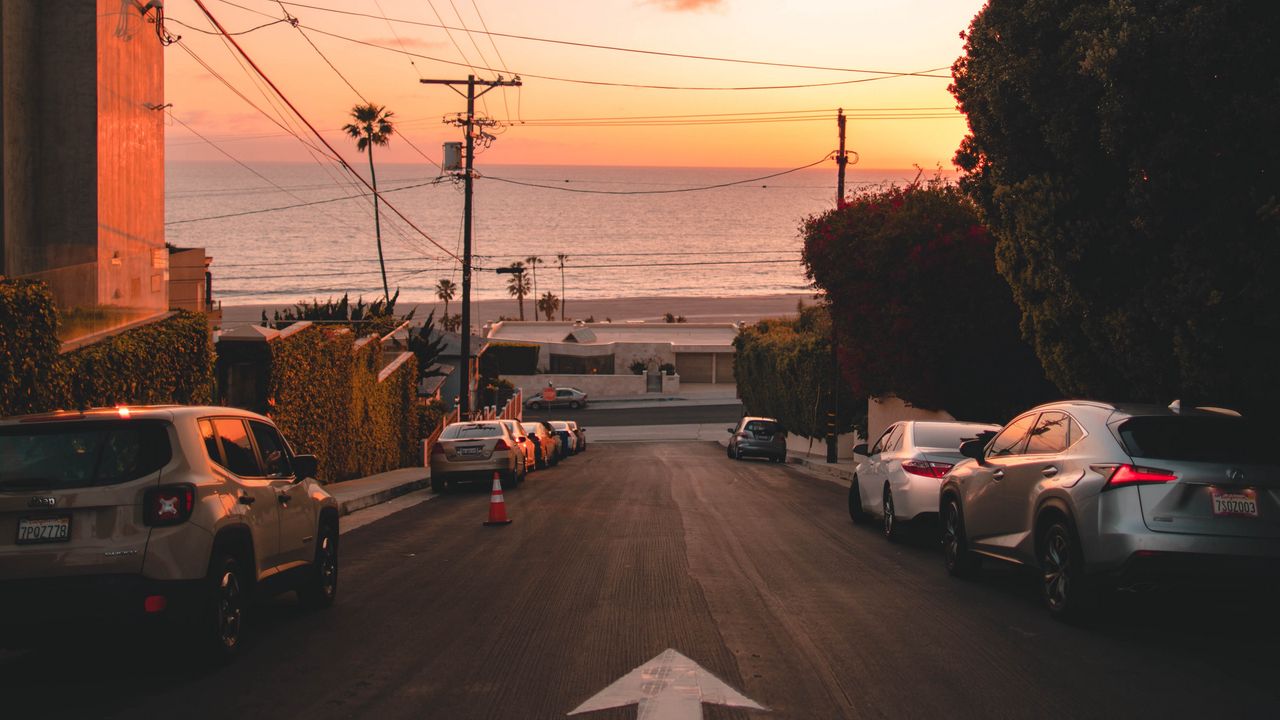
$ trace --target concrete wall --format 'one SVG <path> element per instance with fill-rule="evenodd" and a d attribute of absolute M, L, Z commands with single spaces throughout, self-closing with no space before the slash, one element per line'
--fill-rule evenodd
<path fill-rule="evenodd" d="M 788 455 L 806 455 L 810 457 L 826 458 L 826 437 L 812 439 L 789 433 L 787 441 Z M 847 460 L 854 457 L 852 450 L 853 446 L 862 442 L 862 438 L 855 433 L 837 435 L 838 460 Z"/>
<path fill-rule="evenodd" d="M 565 375 L 561 374 L 515 375 L 501 375 L 522 391 L 526 400 L 538 397 L 549 382 L 558 387 L 573 387 L 586 393 L 589 401 L 612 397 L 635 396 L 647 395 L 645 375 L 627 374 L 609 375 Z M 663 394 L 675 394 L 679 392 L 680 376 L 663 375 Z"/>
<path fill-rule="evenodd" d="M 887 396 L 879 398 L 873 397 L 868 400 L 868 443 L 874 442 L 892 423 L 904 420 L 939 421 L 951 421 L 956 419 L 946 411 L 934 411 L 911 407 L 895 396 Z"/>

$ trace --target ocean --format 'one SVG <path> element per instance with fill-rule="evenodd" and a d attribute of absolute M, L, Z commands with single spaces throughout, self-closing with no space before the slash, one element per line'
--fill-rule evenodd
<path fill-rule="evenodd" d="M 562 293 L 556 255 L 567 254 L 563 276 L 564 292 L 570 299 L 651 296 L 738 296 L 804 292 L 808 286 L 800 261 L 799 226 L 806 216 L 834 208 L 835 163 L 772 178 L 710 190 L 680 191 L 767 176 L 778 169 L 485 165 L 481 155 L 474 192 L 474 299 L 505 299 L 508 276 L 494 274 L 493 269 L 536 254 L 545 262 L 537 270 L 538 293 Z M 306 163 L 266 163 L 251 165 L 260 176 L 234 163 L 173 163 L 166 168 L 166 230 L 168 242 L 181 247 L 204 247 L 213 258 L 214 298 L 228 305 L 280 303 L 342 295 L 376 297 L 381 294 L 371 197 L 326 200 L 362 194 L 363 188 L 343 178 L 337 170 Z M 389 164 L 377 167 L 380 192 L 443 249 L 430 243 L 383 206 L 380 218 L 389 285 L 406 301 L 435 302 L 434 286 L 441 277 L 461 283 L 459 264 L 446 251 L 461 255 L 463 204 L 462 182 L 444 177 L 431 165 Z M 917 171 L 849 171 L 848 187 L 910 181 Z"/>

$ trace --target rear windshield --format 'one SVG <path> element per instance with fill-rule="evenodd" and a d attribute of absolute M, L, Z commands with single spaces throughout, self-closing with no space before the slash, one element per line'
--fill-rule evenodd
<path fill-rule="evenodd" d="M 1136 458 L 1240 464 L 1276 464 L 1274 448 L 1276 438 L 1275 429 L 1253 421 L 1238 417 L 1174 416 L 1133 417 L 1123 422 L 1117 430 L 1127 453 Z"/>
<path fill-rule="evenodd" d="M 979 425 L 917 424 L 914 427 L 914 444 L 918 447 L 957 449 L 966 440 L 977 439 L 980 433 L 986 432 L 997 433 L 998 429 Z"/>
<path fill-rule="evenodd" d="M 166 421 L 118 420 L 90 422 L 56 422 L 0 428 L 0 489 L 62 489 L 112 485 L 131 481 L 154 473 L 170 461 L 172 454 Z"/>
<path fill-rule="evenodd" d="M 441 435 L 441 439 L 473 439 L 499 437 L 503 435 L 501 427 L 495 424 L 455 424 L 447 427 Z"/>
<path fill-rule="evenodd" d="M 527 423 L 522 425 L 523 428 L 526 434 L 532 435 L 536 434 L 538 430 L 541 426 L 536 423 Z"/>
<path fill-rule="evenodd" d="M 754 433 L 772 433 L 778 431 L 778 424 L 773 422 L 761 421 L 749 421 L 743 430 Z"/>
<path fill-rule="evenodd" d="M 568 431 L 569 429 L 567 422 L 557 421 L 552 421 L 551 424 L 553 428 L 559 431 Z"/>

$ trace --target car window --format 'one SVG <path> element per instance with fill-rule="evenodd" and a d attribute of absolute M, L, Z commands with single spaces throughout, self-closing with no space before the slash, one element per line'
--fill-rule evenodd
<path fill-rule="evenodd" d="M 568 397 L 572 397 L 572 391 L 568 390 L 557 390 L 556 396 L 561 398 Z"/>
<path fill-rule="evenodd" d="M 883 452 L 891 433 L 896 429 L 896 424 L 886 429 L 870 450 L 868 455 L 875 455 Z"/>
<path fill-rule="evenodd" d="M 266 476 L 274 478 L 293 477 L 293 473 L 285 444 L 275 428 L 259 421 L 250 420 L 249 424 L 258 447 L 261 459 Z"/>
<path fill-rule="evenodd" d="M 239 418 L 217 418 L 212 421 L 216 432 L 220 439 L 226 463 L 220 463 L 234 474 L 245 477 L 262 477 L 264 473 L 259 465 L 257 457 L 243 420 Z"/>
<path fill-rule="evenodd" d="M 949 423 L 916 423 L 913 427 L 914 443 L 916 447 L 941 448 L 956 450 L 965 441 L 975 439 L 983 432 L 994 432 L 999 430 L 986 426 L 973 424 Z"/>
<path fill-rule="evenodd" d="M 1071 444 L 1070 419 L 1064 412 L 1043 412 L 1031 431 L 1025 452 L 1027 454 L 1052 454 L 1061 452 L 1067 449 Z"/>
<path fill-rule="evenodd" d="M 1132 417 L 1119 425 L 1118 433 L 1127 453 L 1134 458 L 1197 462 L 1276 465 L 1275 440 L 1278 431 L 1273 421 L 1239 417 L 1193 415 L 1189 416 L 1146 416 Z"/>
<path fill-rule="evenodd" d="M 10 426 L 0 430 L 0 488 L 11 489 L 23 488 L 62 489 L 118 484 L 145 477 L 167 465 L 173 455 L 165 422 L 149 420 L 120 420 L 122 421 L 68 422 Z"/>
<path fill-rule="evenodd" d="M 473 424 L 456 424 L 448 426 L 441 435 L 441 439 L 478 439 L 505 436 L 504 430 L 500 424 L 494 423 L 475 423 Z"/>
<path fill-rule="evenodd" d="M 225 467 L 225 464 L 217 437 L 210 419 L 202 419 L 198 421 L 198 426 L 209 458 L 216 463 Z"/>
<path fill-rule="evenodd" d="M 775 423 L 764 421 L 752 421 L 747 423 L 746 430 L 755 433 L 772 433 L 777 431 L 777 424 Z"/>
<path fill-rule="evenodd" d="M 1037 417 L 1037 413 L 1032 413 L 1016 420 L 1004 429 L 992 442 L 987 451 L 988 457 L 999 457 L 1020 454 L 1027 436 Z"/>
<path fill-rule="evenodd" d="M 898 450 L 902 447 L 902 442 L 904 434 L 905 424 L 898 424 L 894 426 L 890 435 L 886 440 L 882 452 L 894 452 Z"/>

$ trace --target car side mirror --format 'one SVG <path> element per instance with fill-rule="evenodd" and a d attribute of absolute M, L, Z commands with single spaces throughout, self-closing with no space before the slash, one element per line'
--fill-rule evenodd
<path fill-rule="evenodd" d="M 853 447 L 852 451 L 856 455 L 869 456 L 869 449 L 867 443 L 862 443 Z"/>
<path fill-rule="evenodd" d="M 300 481 L 307 478 L 315 478 L 318 470 L 318 461 L 315 455 L 306 454 L 304 455 L 297 455 L 292 458 L 292 462 L 296 479 Z"/>
<path fill-rule="evenodd" d="M 735 430 L 732 428 L 726 428 L 726 432 L 730 434 L 734 434 Z"/>
<path fill-rule="evenodd" d="M 984 458 L 984 451 L 986 444 L 986 440 L 982 439 L 976 439 L 963 442 L 958 449 L 963 456 L 982 462 Z"/>

